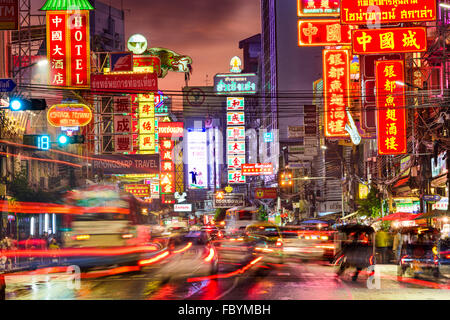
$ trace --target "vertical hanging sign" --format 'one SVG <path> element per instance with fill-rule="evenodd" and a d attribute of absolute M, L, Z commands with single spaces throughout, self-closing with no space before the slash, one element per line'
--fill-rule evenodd
<path fill-rule="evenodd" d="M 68 14 L 68 26 L 70 39 L 69 44 L 70 60 L 70 81 L 69 86 L 80 88 L 88 88 L 90 85 L 90 59 L 89 36 L 89 11 L 76 11 L 76 12 Z"/>
<path fill-rule="evenodd" d="M 89 11 L 94 9 L 87 0 L 72 1 L 47 1 L 40 10 L 46 11 L 46 27 L 47 57 L 49 64 L 49 85 L 58 87 L 85 88 L 90 88 L 90 56 L 89 15 Z"/>
<path fill-rule="evenodd" d="M 324 116 L 325 122 L 324 128 L 326 137 L 333 138 L 347 137 L 349 133 L 345 130 L 345 126 L 348 121 L 348 117 L 346 113 L 349 102 L 350 76 L 349 55 L 349 51 L 345 50 L 323 50 L 323 67 L 324 89 L 324 104 L 325 112 Z"/>
<path fill-rule="evenodd" d="M 46 16 L 47 36 L 47 59 L 49 63 L 49 84 L 53 86 L 69 86 L 69 76 L 67 44 L 67 12 L 57 12 L 47 12 Z"/>
<path fill-rule="evenodd" d="M 407 149 L 406 124 L 405 96 L 404 87 L 401 83 L 405 82 L 404 71 L 404 60 L 387 60 L 385 61 L 376 61 L 376 90 L 377 112 L 377 129 L 378 151 L 378 155 L 396 155 L 406 153 Z"/>

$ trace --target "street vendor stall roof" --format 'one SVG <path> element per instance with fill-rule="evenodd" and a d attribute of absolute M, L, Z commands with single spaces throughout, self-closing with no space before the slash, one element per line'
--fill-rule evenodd
<path fill-rule="evenodd" d="M 416 220 L 423 219 L 440 218 L 446 216 L 450 216 L 450 212 L 449 210 L 445 211 L 441 210 L 433 210 L 431 211 L 426 213 L 420 214 L 414 219 Z"/>
<path fill-rule="evenodd" d="M 378 220 L 387 221 L 400 221 L 413 220 L 419 215 L 417 214 L 413 214 L 406 212 L 397 212 L 392 214 L 391 214 L 378 219 Z"/>

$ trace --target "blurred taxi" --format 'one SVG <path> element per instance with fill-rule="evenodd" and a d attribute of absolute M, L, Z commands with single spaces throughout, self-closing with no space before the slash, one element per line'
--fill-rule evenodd
<path fill-rule="evenodd" d="M 168 258 L 161 263 L 150 265 L 141 265 L 144 267 L 150 267 L 146 269 L 147 271 L 154 270 L 160 277 L 173 279 L 184 278 L 195 276 L 207 276 L 215 274 L 218 272 L 218 256 L 215 248 L 208 233 L 200 230 L 196 230 L 188 232 L 182 236 L 181 242 L 169 248 Z"/>
<path fill-rule="evenodd" d="M 334 253 L 334 246 L 333 239 L 334 233 L 333 231 L 309 229 L 310 230 L 297 226 L 284 226 L 280 228 L 283 241 L 283 251 L 286 258 L 299 258 L 303 260 L 320 260 L 324 259 L 328 260 L 332 260 Z"/>
<path fill-rule="evenodd" d="M 253 250 L 255 255 L 262 255 L 265 262 L 278 263 L 284 263 L 283 248 L 283 241 L 281 233 L 278 226 L 272 223 L 266 222 L 258 222 L 250 225 L 246 227 L 245 231 L 246 241 L 253 246 Z"/>

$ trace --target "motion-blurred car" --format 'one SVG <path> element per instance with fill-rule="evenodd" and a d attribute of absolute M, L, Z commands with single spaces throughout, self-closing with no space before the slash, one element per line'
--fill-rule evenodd
<path fill-rule="evenodd" d="M 213 241 L 214 240 L 218 240 L 222 238 L 223 238 L 223 231 L 222 231 L 217 227 L 213 225 L 209 225 L 201 227 L 201 230 L 207 232 Z"/>
<path fill-rule="evenodd" d="M 170 248 L 170 257 L 160 264 L 151 265 L 152 267 L 158 274 L 164 278 L 171 278 L 171 279 L 206 276 L 218 273 L 218 257 L 217 252 L 208 234 L 203 231 L 190 231 L 184 235 L 180 244 Z"/>
<path fill-rule="evenodd" d="M 444 239 L 440 239 L 438 244 L 439 258 L 439 271 L 440 275 L 447 277 L 450 277 L 450 238 L 446 238 Z"/>
<path fill-rule="evenodd" d="M 328 240 L 328 236 L 323 235 L 319 233 L 308 232 L 299 227 L 293 226 L 285 226 L 280 228 L 281 235 L 283 240 L 283 251 L 285 258 L 298 258 L 304 260 L 316 260 L 323 259 L 325 251 L 325 246 L 329 245 L 331 247 Z"/>
<path fill-rule="evenodd" d="M 245 230 L 246 236 L 245 235 L 246 242 L 254 246 L 254 255 L 262 255 L 264 262 L 275 263 L 284 263 L 283 246 L 283 242 L 281 233 L 278 226 L 272 223 L 266 222 L 259 222 L 247 226 Z"/>
<path fill-rule="evenodd" d="M 439 233 L 436 229 L 429 227 L 426 228 L 416 227 L 402 229 L 400 233 L 409 235 L 411 241 L 407 243 L 403 243 L 402 247 L 401 258 L 399 262 L 399 275 L 404 275 L 409 270 L 414 276 L 425 273 L 430 273 L 437 278 L 440 274 L 440 256 L 438 248 L 439 241 L 438 241 L 437 237 Z"/>

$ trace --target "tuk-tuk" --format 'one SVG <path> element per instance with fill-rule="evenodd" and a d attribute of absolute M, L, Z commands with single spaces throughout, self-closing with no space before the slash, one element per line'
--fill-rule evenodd
<path fill-rule="evenodd" d="M 349 224 L 337 228 L 338 232 L 335 238 L 336 255 L 335 256 L 334 265 L 338 267 L 337 274 L 338 276 L 342 275 L 347 268 L 354 267 L 356 271 L 352 278 L 353 281 L 356 281 L 360 271 L 363 269 L 375 264 L 374 229 L 369 226 L 358 224 Z"/>
<path fill-rule="evenodd" d="M 427 271 L 431 271 L 434 277 L 439 277 L 439 251 L 438 246 L 440 233 L 437 229 L 430 227 L 423 227 L 416 226 L 398 229 L 402 238 L 400 252 L 401 252 L 400 259 L 398 262 L 398 275 L 401 276 L 405 274 L 408 270 L 415 276 L 425 273 Z"/>

